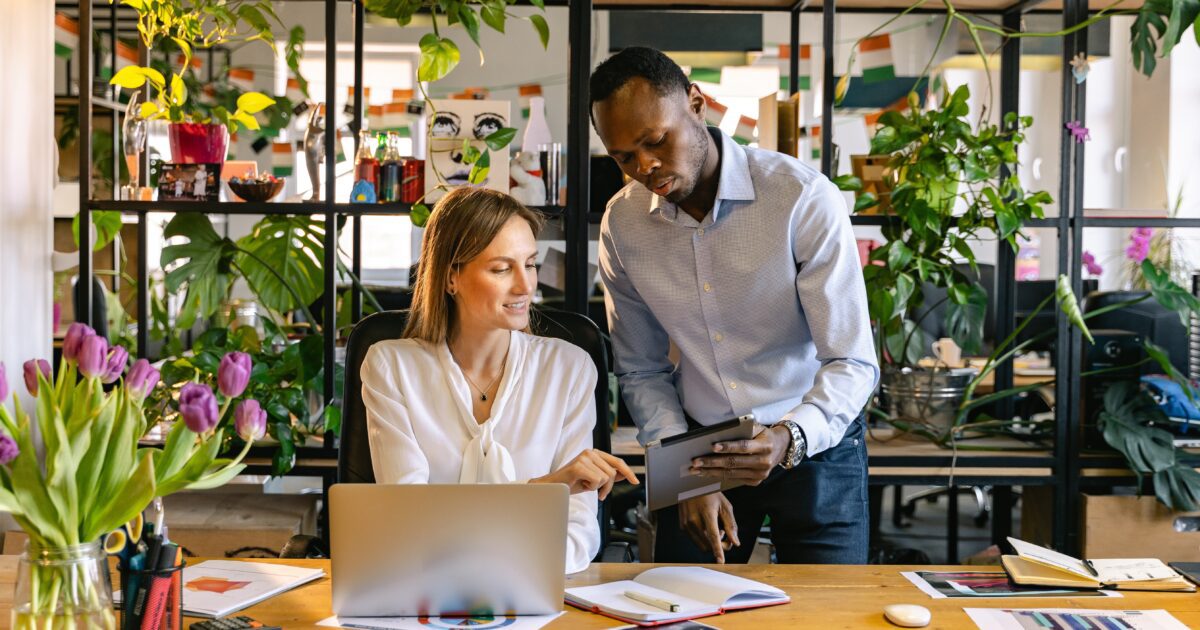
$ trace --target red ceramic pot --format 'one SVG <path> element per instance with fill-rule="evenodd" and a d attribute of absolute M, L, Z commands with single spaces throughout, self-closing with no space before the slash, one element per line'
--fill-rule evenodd
<path fill-rule="evenodd" d="M 175 163 L 214 163 L 223 164 L 226 158 L 229 138 L 228 129 L 225 125 L 200 123 L 171 123 L 168 127 L 168 132 L 171 151 Z"/>

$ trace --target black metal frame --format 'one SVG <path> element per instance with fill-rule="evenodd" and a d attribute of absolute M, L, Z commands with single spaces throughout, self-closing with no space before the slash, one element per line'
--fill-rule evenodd
<path fill-rule="evenodd" d="M 592 10 L 711 10 L 791 13 L 790 93 L 797 92 L 800 13 L 821 11 L 824 42 L 833 40 L 836 14 L 835 0 L 826 0 L 820 8 L 809 7 L 806 0 L 797 0 L 792 6 L 608 5 L 594 8 L 592 0 L 551 0 L 547 6 L 569 6 L 569 49 L 567 189 L 571 194 L 564 207 L 541 208 L 545 214 L 563 218 L 566 247 L 567 282 L 564 308 L 586 314 L 592 279 L 587 276 L 588 225 L 598 223 L 603 212 L 589 209 L 589 151 L 588 81 L 591 69 Z M 146 258 L 146 213 L 150 211 L 194 212 L 217 214 L 322 214 L 325 220 L 325 284 L 329 298 L 324 301 L 325 322 L 335 322 L 337 216 L 356 216 L 351 228 L 355 245 L 352 268 L 357 276 L 361 271 L 361 215 L 404 215 L 410 211 L 408 204 L 355 205 L 335 202 L 334 159 L 326 159 L 326 189 L 322 203 L 197 203 L 98 201 L 91 199 L 90 128 L 94 103 L 118 110 L 114 103 L 94 98 L 90 81 L 80 81 L 80 221 L 89 225 L 91 210 L 118 210 L 138 214 L 138 356 L 146 353 L 148 324 L 148 262 Z M 1080 466 L 1107 462 L 1102 458 L 1079 464 L 1080 335 L 1060 320 L 1058 327 L 1056 441 L 1052 456 L 1038 457 L 1001 455 L 970 458 L 971 467 L 1019 468 L 1051 466 L 1051 476 L 955 476 L 957 484 L 987 483 L 1001 488 L 1000 502 L 1006 502 L 1010 485 L 1053 485 L 1056 491 L 1053 545 L 1070 553 L 1078 549 Z M 1060 216 L 1028 222 L 1028 226 L 1058 229 L 1060 269 L 1069 274 L 1075 293 L 1081 291 L 1080 252 L 1083 227 L 1200 227 L 1200 219 L 1103 219 L 1082 217 L 1083 149 L 1063 128 Z M 351 128 L 356 134 L 362 125 L 363 0 L 318 0 L 326 5 L 326 103 L 335 103 L 338 4 L 352 4 L 354 41 L 354 103 Z M 1086 50 L 1086 30 L 1063 37 L 1062 122 L 1085 119 L 1085 84 L 1075 84 L 1068 63 L 1076 52 Z M 998 248 L 996 300 L 997 331 L 1002 337 L 1013 329 L 1015 297 L 1014 256 L 1006 247 Z M 822 106 L 821 169 L 832 175 L 834 62 L 832 46 L 825 45 L 823 63 L 824 86 Z M 1020 40 L 1010 40 L 1002 51 L 1000 95 L 1002 114 L 1018 110 Z M 335 436 L 327 432 L 322 446 L 298 448 L 296 473 L 321 475 L 326 492 L 336 476 L 336 467 L 325 467 L 315 460 L 336 459 Z M 77 5 L 80 25 L 79 76 L 92 77 L 93 6 L 86 0 Z M 951 455 L 931 457 L 871 456 L 872 466 L 951 466 Z M 999 13 L 1006 27 L 1017 29 L 1024 13 L 1041 12 L 1042 0 L 1018 0 L 1007 8 L 983 13 Z M 335 402 L 333 372 L 336 332 L 325 335 L 325 404 Z M 1064 0 L 1063 25 L 1068 28 L 1088 18 L 1087 0 Z M 941 475 L 882 476 L 871 483 L 943 484 L 947 480 Z M 89 230 L 80 230 L 80 279 L 93 275 Z M 76 319 L 91 323 L 91 282 L 84 282 Z M 1006 363 L 996 371 L 996 389 L 1012 386 L 1012 366 Z M 894 218 L 853 216 L 854 225 L 884 225 Z M 362 317 L 362 296 L 357 286 L 352 287 L 352 317 Z M 327 157 L 336 155 L 336 133 L 325 137 Z M 108 19 L 115 33 L 120 21 L 114 4 Z M 841 13 L 885 13 L 890 10 L 854 8 Z M 950 534 L 951 556 L 956 554 L 957 534 Z M 255 448 L 250 457 L 264 457 L 268 450 Z M 144 186 L 148 175 L 144 163 L 139 175 Z M 1000 409 L 1001 414 L 1011 414 L 1011 400 Z M 932 7 L 915 12 L 935 14 L 944 12 Z M 251 466 L 253 472 L 266 472 L 269 466 Z M 1000 530 L 1011 525 L 1008 519 L 999 519 Z M 150 52 L 140 47 L 143 64 Z M 952 511 L 952 526 L 958 515 Z"/>

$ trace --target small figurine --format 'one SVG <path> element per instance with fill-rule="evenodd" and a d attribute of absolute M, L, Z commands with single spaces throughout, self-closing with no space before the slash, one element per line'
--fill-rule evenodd
<path fill-rule="evenodd" d="M 351 191 L 350 203 L 356 203 L 375 204 L 377 201 L 375 186 L 370 182 L 366 180 L 358 180 L 354 185 Z"/>
<path fill-rule="evenodd" d="M 323 113 L 324 105 L 312 109 L 308 120 L 303 144 L 307 170 L 312 184 L 312 193 L 308 201 L 319 201 L 321 188 L 320 167 L 325 157 L 325 146 L 324 142 L 325 124 Z"/>
<path fill-rule="evenodd" d="M 513 198 L 527 206 L 546 206 L 546 186 L 541 176 L 539 156 L 537 152 L 529 151 L 517 152 L 511 164 L 509 177 L 514 184 L 509 192 Z"/>
<path fill-rule="evenodd" d="M 141 116 L 137 105 L 141 93 L 134 91 L 131 96 L 127 105 L 122 126 L 123 150 L 129 175 L 129 184 L 122 189 L 122 199 L 135 199 L 139 197 L 138 184 L 140 169 L 140 156 L 146 145 L 147 133 L 147 126 L 146 119 Z"/>

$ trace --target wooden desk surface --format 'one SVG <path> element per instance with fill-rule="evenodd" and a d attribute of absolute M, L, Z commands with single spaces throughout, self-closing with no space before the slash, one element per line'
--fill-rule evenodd
<path fill-rule="evenodd" d="M 1127 592 L 1122 598 L 979 599 L 929 599 L 899 574 L 903 570 L 988 570 L 980 567 L 823 566 L 811 565 L 735 565 L 717 568 L 782 588 L 793 598 L 790 604 L 732 613 L 704 620 L 723 630 L 776 628 L 871 629 L 896 629 L 882 617 L 882 606 L 894 603 L 917 603 L 933 611 L 932 628 L 975 628 L 962 609 L 968 607 L 1071 608 L 1120 609 L 1166 609 L 1187 627 L 1200 628 L 1200 594 Z M 330 616 L 331 579 L 324 578 L 267 600 L 243 612 L 265 623 L 290 629 L 315 628 L 316 623 Z M 594 564 L 587 571 L 567 577 L 569 587 L 631 578 L 655 564 Z M 623 625 L 616 621 L 567 606 L 565 614 L 546 627 L 553 629 L 606 629 Z M 0 610 L 10 610 L 17 557 L 0 555 Z M 301 566 L 330 568 L 328 560 L 260 560 Z M 0 628 L 9 628 L 10 618 L 0 614 Z"/>

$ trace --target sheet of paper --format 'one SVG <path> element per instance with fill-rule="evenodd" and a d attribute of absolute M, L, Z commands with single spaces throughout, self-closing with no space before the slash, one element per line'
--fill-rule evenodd
<path fill-rule="evenodd" d="M 1148 559 L 1115 559 L 1093 560 L 1092 563 L 1100 577 L 1101 581 L 1107 583 L 1122 582 L 1140 580 L 1153 580 L 1170 578 L 1179 576 L 1176 572 L 1160 560 L 1152 558 Z"/>
<path fill-rule="evenodd" d="M 965 608 L 964 610 L 980 630 L 1040 630 L 1046 628 L 1126 628 L 1130 630 L 1188 630 L 1186 626 L 1164 610 L 1097 610 L 1075 609 L 989 609 Z"/>
<path fill-rule="evenodd" d="M 468 617 L 340 617 L 334 616 L 318 622 L 317 626 L 366 630 L 428 630 L 432 628 L 450 628 L 469 627 L 473 630 L 488 630 L 492 628 L 503 628 L 507 630 L 536 630 L 543 627 L 564 613 L 560 612 L 555 614 L 536 616 L 514 616 L 496 617 L 490 616 Z"/>
<path fill-rule="evenodd" d="M 957 598 L 1042 598 L 1070 596 L 1075 597 L 1122 597 L 1118 592 L 1104 591 L 1022 586 L 1011 583 L 1004 572 L 981 572 L 977 571 L 951 572 L 917 571 L 900 573 L 923 592 L 934 599 Z"/>

